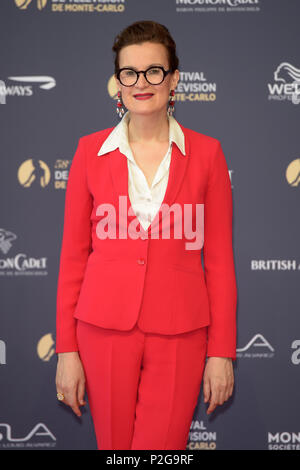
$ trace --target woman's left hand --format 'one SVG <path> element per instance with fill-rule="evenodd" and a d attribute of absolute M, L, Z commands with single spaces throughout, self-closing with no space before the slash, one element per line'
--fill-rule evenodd
<path fill-rule="evenodd" d="M 204 403 L 210 402 L 206 413 L 209 414 L 215 409 L 217 405 L 221 405 L 232 395 L 234 384 L 234 377 L 232 359 L 223 357 L 208 357 L 203 377 L 203 385 Z"/>

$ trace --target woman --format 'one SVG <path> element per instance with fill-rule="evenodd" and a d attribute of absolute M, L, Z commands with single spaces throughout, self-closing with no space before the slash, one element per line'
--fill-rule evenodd
<path fill-rule="evenodd" d="M 115 54 L 115 77 L 118 90 L 117 110 L 122 119 L 116 127 L 99 131 L 81 138 L 71 166 L 66 193 L 64 229 L 58 283 L 56 352 L 58 356 L 56 383 L 58 399 L 69 405 L 77 416 L 81 416 L 80 407 L 85 404 L 84 395 L 86 389 L 99 449 L 186 449 L 189 431 L 203 378 L 204 401 L 209 402 L 208 415 L 232 395 L 234 380 L 232 361 L 236 359 L 236 308 L 237 296 L 232 245 L 232 194 L 226 161 L 218 140 L 183 127 L 172 115 L 174 107 L 174 94 L 179 78 L 176 46 L 167 28 L 153 21 L 141 21 L 130 25 L 117 36 L 113 48 Z M 204 206 L 204 242 L 188 248 L 189 234 L 175 235 L 175 229 L 182 228 L 182 210 L 192 207 L 192 212 L 184 211 L 184 227 L 196 222 Z M 172 210 L 161 213 L 164 204 Z M 200 261 L 203 248 L 204 272 Z M 124 105 L 128 110 L 123 117 Z"/>

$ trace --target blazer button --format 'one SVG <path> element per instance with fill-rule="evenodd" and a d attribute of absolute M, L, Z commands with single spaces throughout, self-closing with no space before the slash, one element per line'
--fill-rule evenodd
<path fill-rule="evenodd" d="M 137 263 L 141 265 L 145 264 L 145 259 L 141 258 L 142 259 L 138 259 L 137 262 Z"/>

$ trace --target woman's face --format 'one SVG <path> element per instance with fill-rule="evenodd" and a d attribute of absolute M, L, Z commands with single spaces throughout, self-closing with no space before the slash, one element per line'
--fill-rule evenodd
<path fill-rule="evenodd" d="M 147 82 L 143 74 L 139 74 L 139 79 L 135 85 L 128 87 L 122 85 L 115 76 L 118 89 L 122 95 L 122 100 L 126 108 L 133 114 L 147 115 L 164 111 L 166 111 L 169 98 L 169 94 L 171 89 L 175 90 L 179 79 L 179 71 L 177 70 L 172 74 L 168 74 L 160 85 L 153 85 Z M 165 70 L 169 69 L 167 50 L 165 46 L 158 43 L 145 42 L 140 44 L 126 46 L 121 49 L 119 55 L 119 68 L 127 67 L 132 68 L 138 71 L 145 70 L 153 65 L 161 65 Z M 141 94 L 145 94 L 150 92 L 151 96 L 149 99 L 137 99 L 134 95 Z"/>

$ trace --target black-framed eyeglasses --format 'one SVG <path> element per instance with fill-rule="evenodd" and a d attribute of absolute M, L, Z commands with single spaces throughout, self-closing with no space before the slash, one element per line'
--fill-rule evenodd
<path fill-rule="evenodd" d="M 147 70 L 143 71 L 137 71 L 133 69 L 129 68 L 123 68 L 118 71 L 116 75 L 121 84 L 125 86 L 132 86 L 136 84 L 139 78 L 139 76 L 142 72 L 148 83 L 154 85 L 158 85 L 163 82 L 165 78 L 172 70 L 166 70 L 161 66 L 150 66 Z"/>

